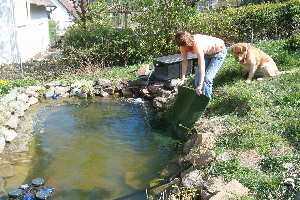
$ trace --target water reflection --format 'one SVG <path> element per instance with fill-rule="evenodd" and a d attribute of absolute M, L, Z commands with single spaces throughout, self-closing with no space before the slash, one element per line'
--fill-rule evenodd
<path fill-rule="evenodd" d="M 148 187 L 151 180 L 160 176 L 160 172 L 168 165 L 174 154 L 174 146 L 175 140 L 171 138 L 163 128 L 167 125 L 155 123 L 155 126 L 151 126 L 155 120 L 150 120 L 151 111 L 148 105 L 143 102 L 130 102 L 119 99 L 112 99 L 94 98 L 80 101 L 68 102 L 59 102 L 50 104 L 46 104 L 38 111 L 38 121 L 36 126 L 37 140 L 36 150 L 37 154 L 31 174 L 28 178 L 41 177 L 46 180 L 46 186 L 50 186 L 55 188 L 52 198 L 57 199 L 111 199 L 119 197 L 143 190 Z M 145 199 L 145 195 L 135 195 L 133 199 Z M 157 131 L 161 128 L 162 132 Z"/>

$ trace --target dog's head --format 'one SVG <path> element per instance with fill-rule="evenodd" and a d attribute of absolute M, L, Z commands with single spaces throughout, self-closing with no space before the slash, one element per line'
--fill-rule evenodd
<path fill-rule="evenodd" d="M 239 61 L 241 63 L 245 63 L 246 61 L 247 56 L 249 48 L 250 47 L 249 44 L 245 43 L 238 43 L 234 45 L 231 48 L 231 52 L 235 54 L 235 59 Z"/>

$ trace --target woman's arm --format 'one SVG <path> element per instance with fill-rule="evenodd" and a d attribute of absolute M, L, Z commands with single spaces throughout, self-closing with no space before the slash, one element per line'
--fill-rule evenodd
<path fill-rule="evenodd" d="M 185 55 L 182 55 L 183 61 L 182 61 L 181 76 L 181 80 L 184 80 L 186 75 L 186 72 L 188 64 L 187 54 L 183 54 Z"/>
<path fill-rule="evenodd" d="M 198 86 L 196 89 L 197 96 L 198 95 L 202 94 L 203 83 L 204 81 L 205 71 L 205 66 L 204 53 L 205 52 L 201 51 L 197 53 L 198 62 L 199 68 L 199 72 L 200 74 Z"/>
<path fill-rule="evenodd" d="M 182 62 L 181 71 L 181 76 L 179 82 L 178 81 L 177 85 L 181 85 L 183 84 L 185 80 L 187 67 L 188 65 L 187 54 L 182 54 L 182 60 L 183 58 Z"/>

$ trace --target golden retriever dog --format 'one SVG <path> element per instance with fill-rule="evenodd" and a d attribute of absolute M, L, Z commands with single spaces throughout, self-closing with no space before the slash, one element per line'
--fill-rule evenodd
<path fill-rule="evenodd" d="M 256 73 L 258 76 L 262 76 L 262 78 L 258 78 L 258 80 L 263 80 L 263 79 L 277 75 L 279 72 L 275 62 L 273 60 L 269 55 L 247 43 L 237 43 L 231 47 L 231 51 L 235 54 L 235 59 L 239 61 L 239 63 L 245 67 L 246 73 L 249 73 L 246 82 L 247 83 L 251 82 L 251 81 Z"/>

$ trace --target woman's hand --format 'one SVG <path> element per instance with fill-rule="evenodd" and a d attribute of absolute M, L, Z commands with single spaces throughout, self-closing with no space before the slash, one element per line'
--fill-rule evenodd
<path fill-rule="evenodd" d="M 197 95 L 200 96 L 202 93 L 202 86 L 198 86 L 195 90 Z"/>

